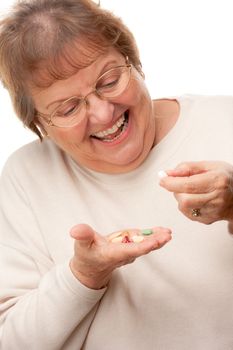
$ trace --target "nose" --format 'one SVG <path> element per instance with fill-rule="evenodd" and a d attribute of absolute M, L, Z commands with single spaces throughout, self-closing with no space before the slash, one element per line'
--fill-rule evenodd
<path fill-rule="evenodd" d="M 114 114 L 114 107 L 112 103 L 110 101 L 102 99 L 97 95 L 93 93 L 93 94 L 89 95 L 87 99 L 86 111 L 87 115 L 88 118 L 90 122 L 98 124 L 106 124 L 110 123 L 113 118 Z"/>

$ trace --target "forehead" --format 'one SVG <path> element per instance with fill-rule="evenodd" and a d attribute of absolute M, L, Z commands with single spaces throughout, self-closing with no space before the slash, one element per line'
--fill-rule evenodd
<path fill-rule="evenodd" d="M 86 93 L 85 89 L 90 89 L 101 74 L 102 74 L 107 70 L 117 65 L 124 64 L 125 61 L 123 56 L 115 49 L 111 48 L 103 54 L 99 54 L 95 57 L 96 59 L 87 66 L 83 68 L 74 70 L 73 74 L 67 78 L 54 81 L 50 86 L 42 88 L 41 86 L 40 88 L 33 86 L 30 90 L 32 94 L 34 102 L 35 102 L 37 109 L 46 106 L 50 104 L 54 101 L 64 100 L 78 94 L 82 95 Z"/>
<path fill-rule="evenodd" d="M 109 49 L 107 47 L 105 43 L 97 43 L 87 39 L 83 38 L 72 42 L 61 47 L 57 53 L 50 55 L 46 58 L 36 64 L 36 66 L 32 72 L 29 71 L 30 80 L 30 84 L 36 88 L 46 88 L 50 86 L 57 81 L 66 79 L 73 75 L 77 72 L 89 66 L 99 58 L 107 53 Z"/>
<path fill-rule="evenodd" d="M 26 72 L 26 77 L 27 83 L 30 87 L 39 88 L 47 88 L 57 81 L 66 79 L 97 61 L 99 57 L 107 56 L 109 52 L 121 53 L 114 46 L 110 46 L 101 36 L 94 39 L 83 36 L 79 38 L 60 46 L 59 49 L 52 53 L 48 53 L 47 57 L 40 61 L 36 62 L 32 69 L 28 68 Z"/>

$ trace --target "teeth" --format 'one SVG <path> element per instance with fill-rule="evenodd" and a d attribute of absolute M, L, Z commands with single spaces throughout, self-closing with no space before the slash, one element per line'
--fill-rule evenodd
<path fill-rule="evenodd" d="M 125 116 L 123 114 L 122 117 L 110 128 L 106 130 L 102 131 L 101 131 L 93 134 L 91 135 L 99 138 L 105 138 L 105 137 L 114 133 L 124 124 L 125 120 Z"/>
<path fill-rule="evenodd" d="M 104 139 L 104 142 L 109 142 L 110 144 L 113 140 L 112 139 L 106 139 L 108 138 Z M 122 132 L 124 132 L 127 127 L 127 125 L 126 123 L 123 127 Z M 119 135 L 115 137 L 114 138 L 115 141 L 116 140 L 121 136 L 121 134 Z"/>

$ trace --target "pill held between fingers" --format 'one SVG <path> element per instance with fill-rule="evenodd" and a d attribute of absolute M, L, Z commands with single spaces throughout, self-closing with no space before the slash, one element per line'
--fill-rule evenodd
<path fill-rule="evenodd" d="M 158 170 L 158 177 L 161 179 L 167 176 L 168 176 L 166 172 L 164 170 L 160 170 L 159 172 Z"/>

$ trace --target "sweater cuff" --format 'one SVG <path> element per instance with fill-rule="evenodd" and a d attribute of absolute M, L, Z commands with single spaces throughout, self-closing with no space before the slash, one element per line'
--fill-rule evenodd
<path fill-rule="evenodd" d="M 60 276 L 66 285 L 72 293 L 91 302 L 96 302 L 102 298 L 107 289 L 107 287 L 97 290 L 91 289 L 82 284 L 78 279 L 76 279 L 71 270 L 69 265 L 69 261 L 65 263 L 57 266 L 57 270 Z"/>

